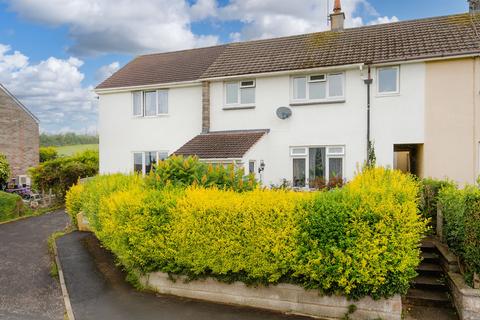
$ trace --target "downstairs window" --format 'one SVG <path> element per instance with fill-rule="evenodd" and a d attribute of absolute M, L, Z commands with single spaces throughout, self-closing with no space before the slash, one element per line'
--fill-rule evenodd
<path fill-rule="evenodd" d="M 293 161 L 293 187 L 303 188 L 307 187 L 312 188 L 318 188 L 327 183 L 331 178 L 344 179 L 344 164 L 345 148 L 342 146 L 324 146 L 320 147 L 294 147 L 289 150 Z"/>

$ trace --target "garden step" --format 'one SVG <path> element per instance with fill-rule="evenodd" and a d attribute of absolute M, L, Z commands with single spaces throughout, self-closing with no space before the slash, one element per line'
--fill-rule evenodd
<path fill-rule="evenodd" d="M 435 276 L 423 275 L 421 275 L 413 279 L 412 283 L 415 289 L 426 289 L 440 291 L 448 291 L 448 286 L 447 286 L 443 277 Z"/>
<path fill-rule="evenodd" d="M 424 252 L 436 252 L 437 249 L 436 248 L 435 244 L 431 241 L 428 240 L 428 238 L 426 239 L 424 239 L 421 244 L 420 247 L 423 253 Z"/>
<path fill-rule="evenodd" d="M 413 305 L 431 307 L 448 308 L 452 308 L 449 296 L 447 292 L 410 288 L 405 299 L 405 303 Z"/>
<path fill-rule="evenodd" d="M 433 252 L 422 252 L 421 257 L 422 255 L 422 261 L 426 263 L 433 263 L 438 264 L 439 262 L 439 255 Z"/>
<path fill-rule="evenodd" d="M 443 274 L 443 272 L 442 268 L 438 264 L 422 262 L 417 268 L 417 272 L 421 275 L 439 275 Z"/>

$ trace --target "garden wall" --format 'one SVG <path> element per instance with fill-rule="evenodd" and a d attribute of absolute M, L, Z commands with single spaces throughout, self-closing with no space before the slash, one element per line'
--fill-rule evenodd
<path fill-rule="evenodd" d="M 372 319 L 395 320 L 401 319 L 402 305 L 400 296 L 396 295 L 388 299 L 374 300 L 368 296 L 357 301 L 350 301 L 341 296 L 320 296 L 317 290 L 306 290 L 299 286 L 290 284 L 282 284 L 267 286 L 250 287 L 241 282 L 236 282 L 229 284 L 220 282 L 212 278 L 190 281 L 184 276 L 176 277 L 174 282 L 168 274 L 160 272 L 154 272 L 141 277 L 140 281 L 142 285 L 159 293 L 172 295 L 195 299 L 266 309 L 280 312 L 324 318 L 343 319 L 348 312 L 351 305 L 355 305 L 356 311 L 349 315 L 349 319 Z"/>

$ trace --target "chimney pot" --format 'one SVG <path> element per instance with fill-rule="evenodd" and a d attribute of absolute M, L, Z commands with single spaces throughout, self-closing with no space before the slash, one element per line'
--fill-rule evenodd
<path fill-rule="evenodd" d="M 334 7 L 334 13 L 340 13 L 342 9 L 341 8 L 341 1 L 339 0 L 335 0 Z"/>
<path fill-rule="evenodd" d="M 330 13 L 331 26 L 331 30 L 334 31 L 344 31 L 345 15 L 342 11 L 341 5 L 341 1 L 339 0 L 335 0 L 333 13 L 331 15 Z"/>

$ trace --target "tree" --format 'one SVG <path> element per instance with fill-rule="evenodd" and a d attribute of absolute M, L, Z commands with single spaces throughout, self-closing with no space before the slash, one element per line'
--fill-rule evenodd
<path fill-rule="evenodd" d="M 11 173 L 10 166 L 6 157 L 4 154 L 0 153 L 0 189 L 4 189 L 3 188 L 8 181 L 10 177 Z"/>

